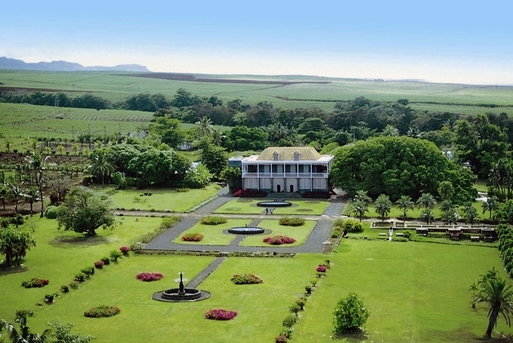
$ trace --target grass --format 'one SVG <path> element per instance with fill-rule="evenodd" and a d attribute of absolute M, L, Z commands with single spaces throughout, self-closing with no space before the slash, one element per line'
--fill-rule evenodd
<path fill-rule="evenodd" d="M 323 200 L 322 201 L 300 200 L 286 200 L 292 203 L 291 207 L 276 207 L 273 213 L 275 215 L 321 215 L 328 206 L 328 202 Z M 215 210 L 214 213 L 223 214 L 260 214 L 265 213 L 265 207 L 258 207 L 257 203 L 266 200 L 261 198 L 257 200 L 253 199 L 241 198 L 240 199 L 232 200 Z"/>
<path fill-rule="evenodd" d="M 293 227 L 280 225 L 278 220 L 262 220 L 258 226 L 272 231 L 272 233 L 265 235 L 249 235 L 241 242 L 240 246 L 252 246 L 271 247 L 270 245 L 263 242 L 264 238 L 277 235 L 282 235 L 294 238 L 296 240 L 293 244 L 273 245 L 272 247 L 291 247 L 301 245 L 304 243 L 312 231 L 316 223 L 316 221 L 306 220 L 304 225 Z"/>
<path fill-rule="evenodd" d="M 247 225 L 252 221 L 249 219 L 228 219 L 226 223 L 221 224 L 217 225 L 206 225 L 199 222 L 183 233 L 200 233 L 205 237 L 199 242 L 190 242 L 182 241 L 180 236 L 175 239 L 174 243 L 182 244 L 199 245 L 228 245 L 235 237 L 235 235 L 229 234 L 223 234 L 222 231 L 234 227 L 243 226 Z"/>
<path fill-rule="evenodd" d="M 150 188 L 142 190 L 135 189 L 121 190 L 115 190 L 114 192 L 112 187 L 105 187 L 103 191 L 112 193 L 111 197 L 116 208 L 122 208 L 128 210 L 162 211 L 181 212 L 185 212 L 189 211 L 199 204 L 216 195 L 221 186 L 215 184 L 211 184 L 206 187 L 201 189 L 191 189 L 186 192 L 182 192 L 175 189 L 157 188 Z M 95 188 L 102 191 L 102 187 Z M 151 195 L 144 195 L 144 193 L 151 193 Z"/>

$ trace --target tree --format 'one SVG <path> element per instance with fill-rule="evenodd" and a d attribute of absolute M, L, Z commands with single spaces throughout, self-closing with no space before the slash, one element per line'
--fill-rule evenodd
<path fill-rule="evenodd" d="M 91 163 L 88 168 L 88 169 L 94 177 L 101 177 L 102 187 L 104 187 L 104 182 L 105 176 L 109 176 L 113 172 L 115 171 L 115 166 L 109 162 L 106 152 L 102 149 L 96 149 L 91 153 L 90 158 Z"/>
<path fill-rule="evenodd" d="M 226 153 L 225 148 L 211 144 L 209 139 L 206 137 L 200 140 L 198 147 L 202 150 L 201 155 L 201 163 L 213 174 L 215 178 L 219 178 L 222 170 L 226 168 L 228 159 Z"/>
<path fill-rule="evenodd" d="M 50 335 L 55 338 L 55 343 L 89 343 L 95 337 L 88 335 L 85 336 L 79 333 L 71 333 L 71 329 L 76 325 L 72 323 L 63 324 L 58 320 L 54 320 L 46 323 L 50 330 Z"/>
<path fill-rule="evenodd" d="M 30 212 L 32 217 L 33 211 L 33 203 L 39 200 L 39 192 L 38 188 L 34 187 L 30 187 L 26 192 L 24 195 L 24 201 L 25 203 L 29 203 L 30 207 Z"/>
<path fill-rule="evenodd" d="M 15 217 L 15 223 L 17 229 L 19 224 L 18 221 L 18 207 L 19 203 L 23 200 L 25 196 L 20 186 L 11 183 L 7 185 L 8 187 L 9 193 L 8 197 L 12 200 L 14 201 Z"/>
<path fill-rule="evenodd" d="M 417 200 L 417 204 L 419 208 L 423 207 L 427 209 L 432 209 L 435 207 L 436 203 L 436 202 L 433 196 L 429 193 L 422 193 L 422 194 Z"/>
<path fill-rule="evenodd" d="M 242 172 L 240 168 L 236 167 L 227 167 L 222 171 L 221 175 L 221 179 L 222 179 L 227 182 L 230 190 L 232 192 L 237 189 L 243 188 L 242 187 Z"/>
<path fill-rule="evenodd" d="M 72 230 L 78 233 L 84 233 L 87 235 L 92 236 L 96 234 L 96 229 L 100 227 L 106 228 L 114 225 L 114 213 L 111 201 L 109 197 L 105 195 L 96 193 L 89 189 L 82 187 L 75 187 L 69 192 L 61 206 L 58 209 L 57 220 L 60 228 L 64 228 L 64 230 Z"/>
<path fill-rule="evenodd" d="M 6 208 L 6 202 L 8 201 L 9 197 L 9 187 L 6 185 L 4 184 L 0 186 L 0 201 L 1 201 L 3 206 L 3 210 L 7 209 Z"/>
<path fill-rule="evenodd" d="M 403 211 L 403 222 L 405 222 L 408 210 L 413 210 L 415 205 L 410 196 L 404 195 L 403 195 L 396 201 L 396 205 L 399 209 Z"/>
<path fill-rule="evenodd" d="M 434 216 L 433 212 L 431 208 L 425 208 L 421 213 L 419 219 L 426 222 L 427 226 L 428 225 L 434 220 Z"/>
<path fill-rule="evenodd" d="M 195 123 L 196 127 L 196 134 L 197 138 L 206 137 L 204 136 L 209 137 L 212 135 L 213 131 L 212 121 L 206 116 L 205 116 L 201 118 Z"/>
<path fill-rule="evenodd" d="M 48 329 L 43 332 L 43 334 L 31 333 L 29 328 L 27 324 L 27 318 L 29 314 L 25 311 L 18 311 L 16 315 L 15 321 L 16 325 L 7 321 L 4 319 L 0 320 L 0 331 L 5 328 L 9 333 L 9 337 L 12 343 L 43 343 L 48 342 L 48 337 L 50 330 Z"/>
<path fill-rule="evenodd" d="M 366 190 L 358 190 L 355 195 L 354 197 L 354 201 L 361 201 L 368 205 L 372 200 L 368 195 Z"/>
<path fill-rule="evenodd" d="M 383 194 L 382 194 L 376 199 L 375 204 L 376 211 L 381 217 L 382 221 L 384 221 L 384 218 L 390 213 L 392 205 L 392 203 L 387 195 Z"/>
<path fill-rule="evenodd" d="M 353 213 L 357 215 L 358 216 L 360 221 L 362 221 L 362 218 L 366 211 L 367 213 L 368 209 L 368 204 L 364 201 L 360 200 L 356 199 L 358 200 L 352 200 L 354 201 L 350 204 L 351 206 L 351 213 Z"/>
<path fill-rule="evenodd" d="M 39 194 L 39 198 L 41 209 L 40 217 L 43 218 L 44 214 L 44 196 L 43 194 L 45 178 L 45 172 L 47 168 L 47 164 L 50 156 L 43 157 L 39 152 L 35 151 L 32 155 L 27 158 L 27 160 L 29 167 L 33 172 L 35 181 Z M 31 205 L 31 213 L 32 211 L 32 203 Z"/>
<path fill-rule="evenodd" d="M 438 192 L 440 196 L 441 199 L 444 200 L 451 201 L 454 194 L 454 187 L 453 187 L 451 182 L 449 181 L 443 181 L 439 183 Z"/>
<path fill-rule="evenodd" d="M 478 282 L 478 289 L 476 293 L 472 298 L 471 303 L 474 305 L 480 303 L 485 303 L 489 306 L 488 317 L 488 324 L 485 335 L 490 338 L 494 327 L 496 327 L 499 314 L 503 317 L 507 324 L 511 327 L 511 316 L 513 313 L 513 290 L 511 285 L 507 285 L 505 280 L 504 280 L 496 274 L 492 274 L 491 276 L 482 278 L 482 280 Z"/>
<path fill-rule="evenodd" d="M 349 293 L 347 297 L 340 299 L 334 310 L 334 332 L 337 334 L 341 334 L 360 329 L 366 322 L 370 315 L 369 311 L 355 293 Z"/>
<path fill-rule="evenodd" d="M 492 216 L 492 212 L 498 209 L 499 207 L 499 203 L 498 203 L 496 198 L 492 196 L 488 197 L 487 197 L 485 201 L 482 203 L 483 213 L 483 214 L 487 211 L 489 211 L 489 217 L 491 220 Z"/>
<path fill-rule="evenodd" d="M 129 173 L 140 178 L 140 180 L 143 184 L 152 185 L 165 185 L 172 181 L 180 181 L 184 179 L 186 174 L 190 167 L 190 163 L 186 158 L 172 150 L 160 150 L 151 148 L 130 160 L 127 169 Z"/>
<path fill-rule="evenodd" d="M 25 257 L 27 252 L 30 248 L 36 244 L 34 238 L 27 232 L 19 232 L 12 228 L 6 228 L 0 230 L 0 253 L 5 254 L 5 262 L 6 266 L 12 266 L 13 264 L 19 266 L 23 257 Z"/>
<path fill-rule="evenodd" d="M 165 143 L 174 149 L 178 148 L 183 142 L 185 138 L 185 133 L 181 129 L 181 122 L 177 119 L 173 119 L 164 117 L 160 117 L 150 126 L 150 130 L 152 134 L 160 138 L 161 142 Z"/>
<path fill-rule="evenodd" d="M 477 211 L 472 205 L 472 203 L 466 203 L 464 206 L 464 216 L 466 223 L 468 223 L 472 225 L 476 222 L 478 218 Z"/>

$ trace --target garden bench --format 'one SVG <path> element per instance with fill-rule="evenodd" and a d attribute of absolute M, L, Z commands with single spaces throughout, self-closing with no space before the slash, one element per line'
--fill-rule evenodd
<path fill-rule="evenodd" d="M 395 236 L 404 236 L 404 233 L 399 232 L 395 234 L 397 235 Z"/>
<path fill-rule="evenodd" d="M 476 241 L 480 241 L 480 236 L 471 236 L 470 239 L 471 237 L 471 241 L 476 242 Z"/>

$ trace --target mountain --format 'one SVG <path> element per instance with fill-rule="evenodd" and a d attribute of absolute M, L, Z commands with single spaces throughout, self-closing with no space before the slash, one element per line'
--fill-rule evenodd
<path fill-rule="evenodd" d="M 53 71 L 119 71 L 142 72 L 151 72 L 145 66 L 134 64 L 117 65 L 112 67 L 102 66 L 98 66 L 86 67 L 81 65 L 81 64 L 63 61 L 42 62 L 34 63 L 27 63 L 21 60 L 4 57 L 0 57 L 0 69 L 19 70 Z"/>

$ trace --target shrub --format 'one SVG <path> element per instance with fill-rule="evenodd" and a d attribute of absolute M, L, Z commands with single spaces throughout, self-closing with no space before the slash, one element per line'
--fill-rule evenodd
<path fill-rule="evenodd" d="M 316 272 L 323 273 L 325 273 L 327 269 L 326 266 L 322 265 L 320 265 L 316 268 Z"/>
<path fill-rule="evenodd" d="M 85 274 L 88 278 L 89 277 L 94 274 L 94 267 L 88 267 L 81 269 L 81 273 Z"/>
<path fill-rule="evenodd" d="M 204 315 L 206 319 L 219 320 L 230 320 L 236 317 L 238 312 L 229 310 L 221 309 L 212 309 L 208 311 Z"/>
<path fill-rule="evenodd" d="M 232 282 L 238 285 L 243 284 L 258 284 L 263 282 L 263 280 L 253 274 L 235 274 L 231 279 Z"/>
<path fill-rule="evenodd" d="M 289 307 L 290 312 L 295 313 L 293 314 L 297 314 L 301 309 L 301 307 L 296 303 L 295 303 Z"/>
<path fill-rule="evenodd" d="M 227 220 L 225 217 L 217 216 L 206 216 L 208 217 L 204 217 L 201 219 L 201 223 L 205 225 L 217 225 L 222 224 L 227 222 Z"/>
<path fill-rule="evenodd" d="M 122 254 L 121 252 L 117 250 L 114 250 L 110 252 L 110 257 L 113 262 L 116 262 L 121 256 L 122 258 Z"/>
<path fill-rule="evenodd" d="M 281 235 L 277 235 L 273 236 L 267 237 L 263 239 L 263 242 L 271 245 L 275 245 L 290 244 L 294 243 L 296 240 L 293 238 Z"/>
<path fill-rule="evenodd" d="M 312 287 L 308 285 L 306 286 L 305 287 L 305 293 L 307 294 L 311 294 L 312 288 Z"/>
<path fill-rule="evenodd" d="M 26 288 L 40 288 L 45 286 L 49 284 L 49 280 L 45 279 L 33 278 L 29 281 L 23 281 L 21 285 Z"/>
<path fill-rule="evenodd" d="M 45 302 L 50 303 L 52 303 L 54 299 L 54 295 L 50 294 L 46 294 L 45 297 Z"/>
<path fill-rule="evenodd" d="M 305 219 L 304 218 L 292 217 L 282 217 L 281 219 L 280 217 L 279 223 L 280 225 L 289 226 L 300 226 L 304 225 L 305 221 Z"/>
<path fill-rule="evenodd" d="M 78 282 L 84 282 L 86 280 L 87 276 L 87 275 L 83 273 L 80 273 L 75 275 L 75 279 L 74 280 Z"/>
<path fill-rule="evenodd" d="M 73 281 L 69 283 L 69 287 L 73 289 L 77 289 L 78 287 L 78 283 L 77 281 Z"/>
<path fill-rule="evenodd" d="M 363 232 L 363 226 L 362 222 L 358 221 L 359 220 L 349 218 L 345 220 L 342 226 L 343 230 L 348 232 L 349 233 L 358 233 Z"/>
<path fill-rule="evenodd" d="M 156 272 L 144 272 L 136 275 L 136 279 L 146 282 L 157 281 L 163 278 L 163 274 Z"/>
<path fill-rule="evenodd" d="M 103 261 L 104 265 L 109 265 L 110 263 L 110 258 L 108 257 L 103 257 L 102 259 L 101 257 L 101 261 Z"/>
<path fill-rule="evenodd" d="M 84 316 L 93 318 L 110 317 L 116 315 L 120 313 L 120 309 L 119 308 L 115 306 L 111 306 L 101 305 L 102 306 L 94 307 L 92 308 L 87 311 L 84 312 Z"/>
<path fill-rule="evenodd" d="M 69 292 L 69 286 L 67 285 L 62 285 L 60 290 L 62 291 L 60 292 L 67 293 Z"/>
<path fill-rule="evenodd" d="M 278 343 L 284 343 L 288 342 L 288 341 L 287 337 L 283 334 L 281 334 L 275 338 L 275 342 Z"/>
<path fill-rule="evenodd" d="M 299 309 L 304 310 L 304 307 L 306 303 L 306 299 L 307 298 L 301 297 L 297 299 L 296 300 L 296 304 L 301 308 Z"/>
<path fill-rule="evenodd" d="M 101 260 L 94 262 L 94 266 L 98 269 L 102 269 L 104 265 L 104 262 Z"/>
<path fill-rule="evenodd" d="M 365 324 L 370 314 L 364 304 L 355 293 L 349 293 L 347 297 L 339 300 L 334 310 L 334 332 L 338 334 L 358 329 Z"/>
<path fill-rule="evenodd" d="M 297 316 L 290 314 L 283 320 L 283 326 L 289 328 L 289 327 L 293 327 L 297 320 Z"/>
<path fill-rule="evenodd" d="M 58 208 L 59 207 L 53 206 L 48 206 L 45 211 L 45 217 L 49 219 L 55 219 L 57 218 Z"/>
<path fill-rule="evenodd" d="M 290 339 L 294 330 L 294 328 L 292 327 L 283 327 L 281 333 L 280 331 L 280 336 L 284 336 L 288 339 Z M 295 317 L 294 314 L 293 316 Z"/>
<path fill-rule="evenodd" d="M 186 233 L 188 234 L 184 234 L 181 238 L 182 241 L 187 241 L 198 242 L 202 240 L 204 236 L 202 234 L 198 233 Z"/>
<path fill-rule="evenodd" d="M 128 246 L 122 246 L 119 248 L 121 253 L 124 255 L 128 255 L 129 251 L 130 251 L 130 247 Z"/>

